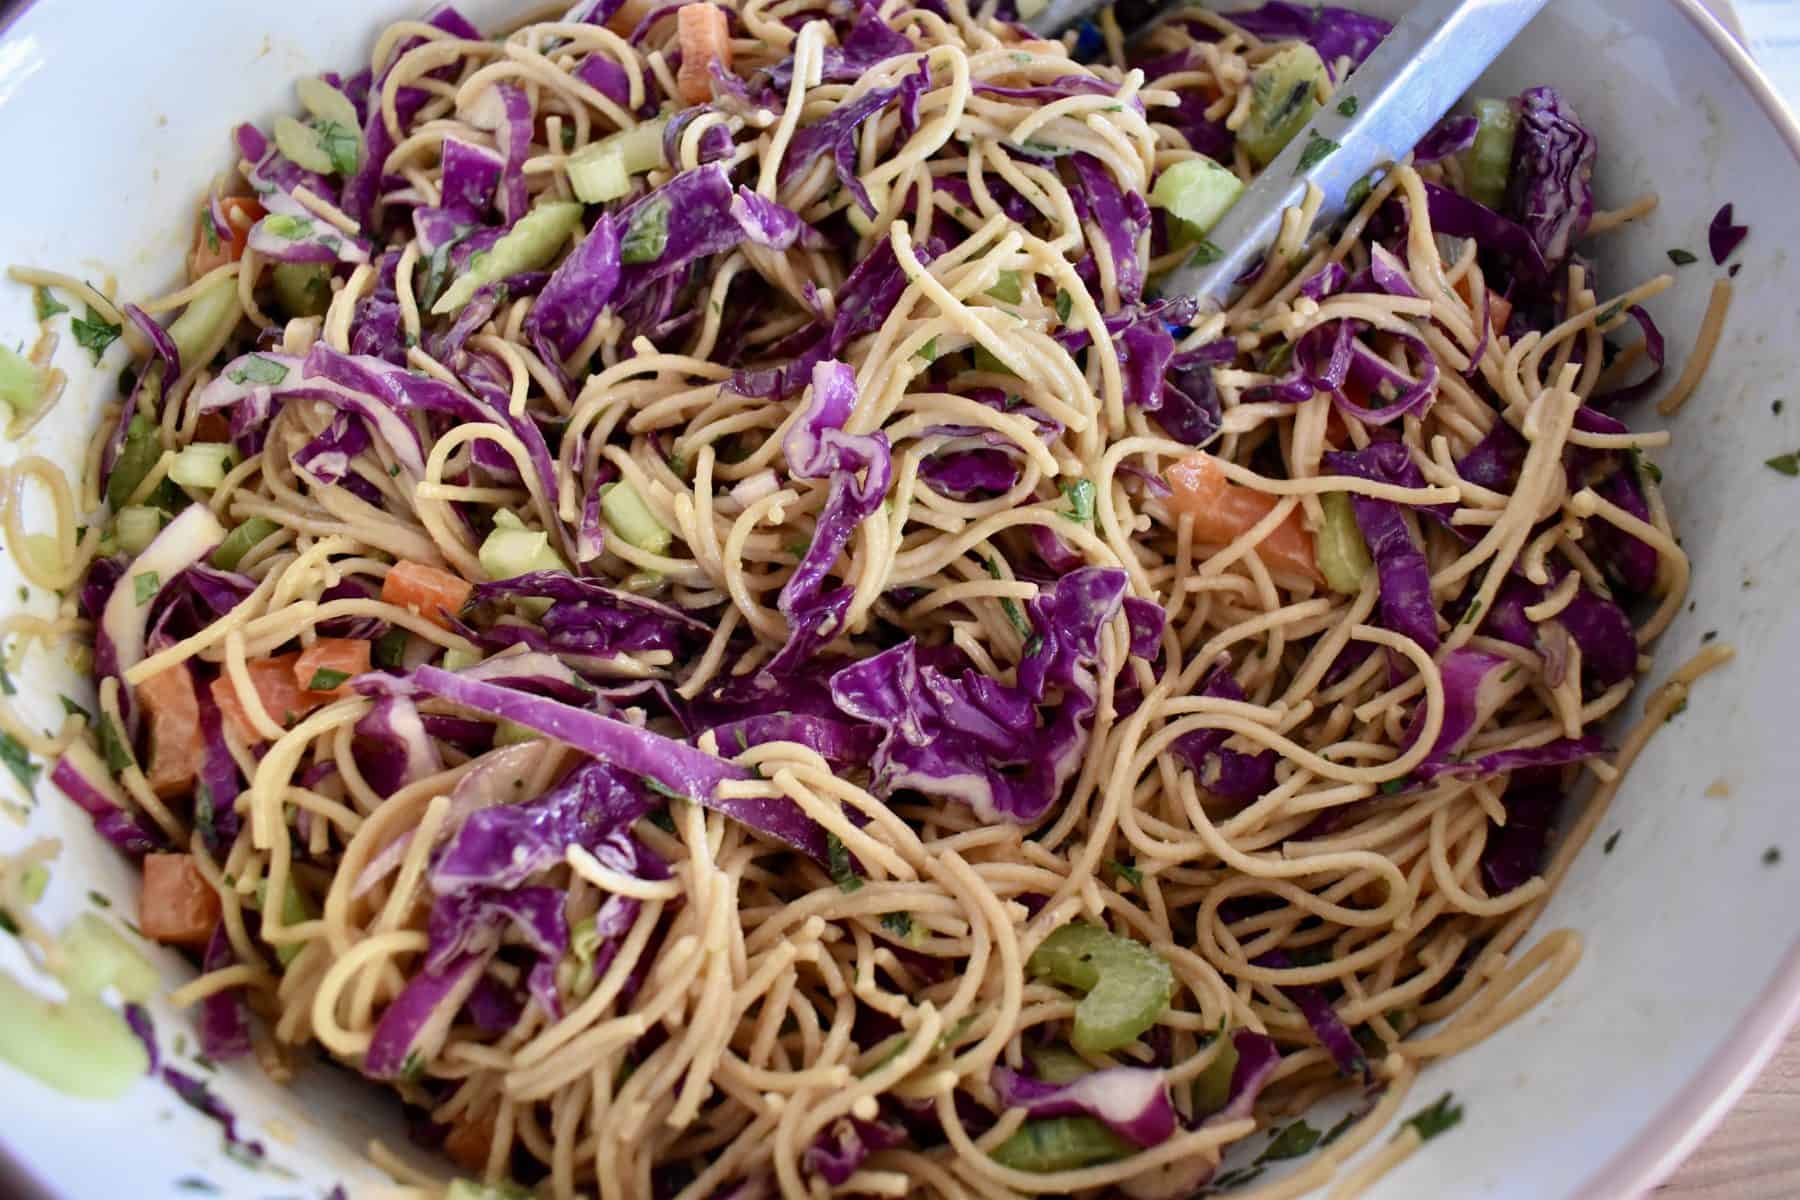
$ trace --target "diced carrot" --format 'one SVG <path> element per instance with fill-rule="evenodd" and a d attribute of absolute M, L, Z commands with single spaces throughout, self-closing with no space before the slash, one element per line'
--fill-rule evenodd
<path fill-rule="evenodd" d="M 263 707 L 274 721 L 285 726 L 302 717 L 333 698 L 333 693 L 311 691 L 300 686 L 296 677 L 297 652 L 248 662 L 247 669 Z M 227 725 L 246 743 L 254 744 L 268 739 L 252 725 L 229 674 L 221 674 L 211 685 L 212 694 Z"/>
<path fill-rule="evenodd" d="M 182 663 L 162 671 L 138 684 L 135 694 L 147 714 L 151 752 L 148 782 L 158 796 L 179 795 L 189 789 L 201 766 L 203 754 L 197 697 L 189 669 Z"/>
<path fill-rule="evenodd" d="M 1231 542 L 1268 516 L 1280 501 L 1278 497 L 1232 484 L 1214 457 L 1201 451 L 1167 468 L 1166 478 L 1173 491 L 1169 503 L 1174 510 L 1193 514 L 1193 535 L 1199 542 L 1218 546 Z M 1317 566 L 1313 539 L 1302 524 L 1300 509 L 1296 507 L 1255 549 L 1268 567 L 1323 582 Z"/>
<path fill-rule="evenodd" d="M 704 103 L 711 98 L 711 64 L 716 61 L 728 72 L 733 64 L 727 14 L 724 9 L 712 3 L 689 3 L 677 10 L 678 38 L 682 57 L 677 80 L 682 99 L 691 104 Z"/>
<path fill-rule="evenodd" d="M 371 645 L 366 639 L 322 638 L 300 653 L 295 663 L 295 679 L 299 686 L 313 695 L 336 698 L 350 693 L 348 678 L 367 673 L 371 664 Z M 331 672 L 344 678 L 328 687 L 313 687 L 314 682 L 331 683 Z M 320 671 L 328 672 L 327 680 L 317 680 Z"/>
<path fill-rule="evenodd" d="M 145 936 L 160 943 L 195 947 L 204 946 L 221 917 L 221 904 L 217 894 L 197 868 L 191 855 L 175 853 L 152 853 L 145 857 L 142 867 L 142 888 L 139 905 L 139 924 Z"/>
<path fill-rule="evenodd" d="M 1513 306 L 1511 301 L 1488 287 L 1487 300 L 1490 326 L 1495 335 L 1504 333 L 1510 321 Z M 1480 309 L 1473 294 L 1473 273 L 1465 273 L 1456 285 L 1456 290 L 1473 311 L 1478 321 L 1480 317 Z"/>
<path fill-rule="evenodd" d="M 201 414 L 196 422 L 193 441 L 223 443 L 231 440 L 230 421 L 221 411 L 214 410 Z"/>
<path fill-rule="evenodd" d="M 455 616 L 467 602 L 474 586 L 451 571 L 404 559 L 392 567 L 384 579 L 381 594 L 383 602 L 407 609 L 444 628 L 450 628 L 449 618 Z"/>
<path fill-rule="evenodd" d="M 219 206 L 227 219 L 227 228 L 219 229 L 213 218 L 211 204 L 203 205 L 199 219 L 194 243 L 188 259 L 189 280 L 196 280 L 222 265 L 239 260 L 246 246 L 249 228 L 264 215 L 264 208 L 252 197 L 230 196 L 222 199 Z"/>
<path fill-rule="evenodd" d="M 495 1132 L 495 1122 L 489 1113 L 473 1119 L 465 1114 L 452 1124 L 443 1144 L 445 1154 L 464 1171 L 478 1177 L 484 1173 Z"/>

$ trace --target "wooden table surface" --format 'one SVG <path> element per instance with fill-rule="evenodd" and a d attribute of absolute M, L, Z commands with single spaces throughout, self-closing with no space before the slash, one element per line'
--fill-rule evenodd
<path fill-rule="evenodd" d="M 1666 1184 L 1652 1193 L 1652 1200 L 1793 1200 L 1800 1195 L 1800 1031 L 1795 1032 L 1724 1120 Z"/>

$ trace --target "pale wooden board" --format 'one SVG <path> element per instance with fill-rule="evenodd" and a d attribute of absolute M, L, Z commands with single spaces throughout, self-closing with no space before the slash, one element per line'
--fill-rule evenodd
<path fill-rule="evenodd" d="M 1800 1031 L 1791 1034 L 1775 1057 L 1726 1118 L 1667 1183 L 1653 1193 L 1654 1200 L 1792 1200 L 1800 1195 Z"/>

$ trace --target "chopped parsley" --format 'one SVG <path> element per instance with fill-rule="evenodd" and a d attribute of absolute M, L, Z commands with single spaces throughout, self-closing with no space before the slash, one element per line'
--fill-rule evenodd
<path fill-rule="evenodd" d="M 136 763 L 128 742 L 122 735 L 110 716 L 103 714 L 99 719 L 97 735 L 108 767 L 115 775 Z"/>
<path fill-rule="evenodd" d="M 1002 608 L 1009 622 L 1021 637 L 1032 638 L 1034 634 L 1033 626 L 1026 618 L 1015 600 L 1007 596 L 1001 600 Z M 990 557 L 982 560 L 985 568 L 990 577 L 996 580 L 1004 578 L 995 559 Z"/>
<path fill-rule="evenodd" d="M 425 1064 L 421 1053 L 413 1049 L 404 1059 L 399 1073 L 401 1078 L 408 1081 L 416 1081 L 423 1076 Z"/>
<path fill-rule="evenodd" d="M 881 921 L 883 928 L 896 937 L 905 940 L 910 940 L 912 933 L 912 922 L 909 914 L 903 911 L 896 911 L 882 914 Z"/>
<path fill-rule="evenodd" d="M 218 1186 L 209 1180 L 198 1176 L 186 1176 L 176 1180 L 176 1187 L 181 1190 L 191 1192 L 207 1194 L 217 1194 L 220 1190 Z"/>
<path fill-rule="evenodd" d="M 263 227 L 269 234 L 288 241 L 302 240 L 309 236 L 313 228 L 313 219 L 287 214 L 277 213 L 264 217 L 261 223 Z"/>
<path fill-rule="evenodd" d="M 133 582 L 135 602 L 139 605 L 146 604 L 155 597 L 160 590 L 161 584 L 160 577 L 157 572 L 144 572 L 133 576 Z"/>
<path fill-rule="evenodd" d="M 1323 1134 L 1319 1141 L 1318 1145 L 1321 1149 L 1329 1146 L 1337 1140 L 1364 1114 L 1353 1110 L 1344 1114 L 1342 1118 Z"/>
<path fill-rule="evenodd" d="M 1459 625 L 1473 622 L 1480 614 L 1482 607 L 1481 597 L 1477 597 L 1472 603 L 1470 607 L 1458 621 Z"/>
<path fill-rule="evenodd" d="M 1453 1103 L 1453 1093 L 1447 1091 L 1435 1101 L 1406 1119 L 1404 1124 L 1417 1132 L 1421 1141 L 1428 1141 L 1459 1124 L 1463 1116 L 1463 1106 Z"/>
<path fill-rule="evenodd" d="M 937 340 L 935 335 L 923 343 L 915 352 L 915 356 L 927 362 L 934 362 L 937 356 Z"/>
<path fill-rule="evenodd" d="M 92 723 L 92 714 L 83 706 L 64 694 L 59 694 L 59 698 L 66 713 L 83 717 Z"/>
<path fill-rule="evenodd" d="M 1302 1119 L 1295 1121 L 1276 1132 L 1268 1145 L 1254 1160 L 1257 1164 L 1294 1158 L 1311 1152 L 1321 1139 L 1321 1132 Z"/>
<path fill-rule="evenodd" d="M 29 792 L 33 788 L 38 775 L 41 770 L 41 765 L 33 762 L 28 751 L 9 734 L 0 733 L 0 760 Z"/>
<path fill-rule="evenodd" d="M 342 685 L 349 677 L 349 673 L 342 671 L 325 668 L 321 668 L 316 670 L 308 685 L 309 690 L 318 691 L 331 691 Z"/>
<path fill-rule="evenodd" d="M 69 312 L 69 308 L 56 300 L 48 288 L 40 285 L 34 289 L 34 302 L 37 318 L 42 322 L 58 314 Z"/>
<path fill-rule="evenodd" d="M 1407 780 L 1403 776 L 1402 778 L 1385 781 L 1380 784 L 1380 791 L 1384 794 L 1391 795 L 1402 791 L 1407 784 Z"/>
<path fill-rule="evenodd" d="M 841 891 L 847 894 L 855 892 L 862 887 L 864 882 L 854 869 L 849 852 L 836 834 L 827 832 L 826 837 L 828 868 L 831 877 Z"/>
<path fill-rule="evenodd" d="M 206 239 L 210 253 L 218 254 L 221 249 L 220 232 L 210 207 L 202 211 L 201 227 Z"/>
<path fill-rule="evenodd" d="M 633 214 L 621 240 L 620 258 L 623 264 L 641 264 L 660 260 L 668 244 L 671 203 L 666 197 L 658 197 L 641 205 Z"/>
<path fill-rule="evenodd" d="M 1359 109 L 1359 102 L 1355 96 L 1346 96 L 1337 106 L 1338 113 L 1346 118 L 1353 117 Z"/>
<path fill-rule="evenodd" d="M 1655 463 L 1643 456 L 1640 450 L 1633 448 L 1630 453 L 1632 461 L 1642 473 L 1659 486 L 1663 481 L 1664 477 L 1661 468 Z"/>
<path fill-rule="evenodd" d="M 4 660 L 0 658 L 0 691 L 7 695 L 17 695 L 17 688 L 5 666 Z"/>
<path fill-rule="evenodd" d="M 108 908 L 112 907 L 112 901 L 108 897 L 96 890 L 90 890 L 86 893 L 90 902 L 97 907 L 104 908 Z"/>
<path fill-rule="evenodd" d="M 1067 324 L 1072 309 L 1073 301 L 1072 295 L 1064 289 L 1059 289 L 1054 300 L 1055 310 L 1060 323 Z"/>
<path fill-rule="evenodd" d="M 373 656 L 376 665 L 388 668 L 397 668 L 401 666 L 409 635 L 405 629 L 396 627 L 388 631 L 375 641 Z"/>
<path fill-rule="evenodd" d="M 1070 510 L 1063 515 L 1077 522 L 1090 525 L 1094 522 L 1096 489 L 1092 481 L 1083 479 L 1066 482 L 1061 485 L 1062 494 L 1070 501 Z"/>
<path fill-rule="evenodd" d="M 1679 267 L 1693 264 L 1698 261 L 1696 256 L 1684 249 L 1672 248 L 1667 251 L 1667 256 L 1672 263 Z"/>
<path fill-rule="evenodd" d="M 1612 834 L 1608 836 L 1603 844 L 1603 853 L 1610 855 L 1615 849 L 1623 830 L 1615 830 Z"/>
<path fill-rule="evenodd" d="M 1783 412 L 1784 404 L 1783 400 L 1777 399 L 1772 402 L 1771 408 L 1772 414 L 1779 415 Z"/>
<path fill-rule="evenodd" d="M 1223 256 L 1222 250 L 1214 243 L 1207 239 L 1201 239 L 1196 245 L 1188 264 L 1192 266 L 1203 266 L 1218 262 Z"/>
<path fill-rule="evenodd" d="M 1106 867 L 1121 879 L 1138 889 L 1142 890 L 1143 874 L 1134 865 L 1116 860 L 1107 860 Z"/>
<path fill-rule="evenodd" d="M 92 352 L 94 362 L 98 364 L 108 347 L 121 336 L 122 329 L 120 325 L 107 322 L 90 306 L 86 306 L 85 317 L 71 319 L 71 330 L 77 343 Z"/>
<path fill-rule="evenodd" d="M 1800 476 L 1800 452 L 1790 452 L 1765 460 L 1765 465 L 1783 475 L 1791 477 Z"/>
<path fill-rule="evenodd" d="M 1701 640 L 1703 644 L 1711 642 L 1717 638 L 1718 630 L 1708 630 L 1703 633 Z"/>
<path fill-rule="evenodd" d="M 263 356 L 253 354 L 246 357 L 242 366 L 227 372 L 227 378 L 233 383 L 240 384 L 275 385 L 286 381 L 289 367 Z"/>
<path fill-rule="evenodd" d="M 1309 140 L 1300 157 L 1295 170 L 1295 174 L 1303 174 L 1321 162 L 1339 148 L 1338 143 L 1314 133 L 1309 133 Z"/>
<path fill-rule="evenodd" d="M 1762 861 L 1765 866 L 1772 866 L 1778 864 L 1781 859 L 1781 851 L 1779 847 L 1771 845 L 1762 853 Z"/>
<path fill-rule="evenodd" d="M 1609 324 L 1620 316 L 1624 310 L 1624 301 L 1616 301 L 1600 312 L 1596 319 L 1596 326 L 1604 326 Z"/>
<path fill-rule="evenodd" d="M 1359 210 L 1372 192 L 1374 184 L 1374 177 L 1372 173 L 1361 177 L 1346 193 L 1345 204 L 1346 211 L 1354 212 Z"/>
<path fill-rule="evenodd" d="M 317 130 L 319 144 L 331 161 L 335 172 L 347 178 L 356 173 L 360 148 L 359 136 L 356 132 L 336 122 L 326 121 Z"/>
<path fill-rule="evenodd" d="M 687 795 L 675 790 L 655 777 L 648 775 L 642 775 L 639 780 L 651 791 L 668 799 L 674 800 L 685 801 L 689 799 Z"/>

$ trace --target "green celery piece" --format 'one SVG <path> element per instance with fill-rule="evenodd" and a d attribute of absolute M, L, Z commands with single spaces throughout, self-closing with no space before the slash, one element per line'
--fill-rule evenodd
<path fill-rule="evenodd" d="M 0 401 L 18 415 L 34 415 L 47 398 L 50 375 L 49 369 L 39 367 L 9 348 L 0 345 Z"/>
<path fill-rule="evenodd" d="M 1068 1048 L 1059 1044 L 1027 1047 L 1026 1053 L 1037 1078 L 1045 1082 L 1058 1085 L 1070 1084 L 1095 1070 L 1085 1060 Z"/>
<path fill-rule="evenodd" d="M 671 543 L 671 532 L 663 527 L 645 502 L 628 480 L 604 486 L 600 494 L 600 506 L 607 525 L 628 543 L 653 554 L 666 554 Z"/>
<path fill-rule="evenodd" d="M 1355 595 L 1373 564 L 1365 541 L 1355 519 L 1353 505 L 1347 492 L 1330 492 L 1321 497 L 1325 521 L 1314 534 L 1317 561 L 1321 572 L 1332 589 L 1342 594 Z"/>
<path fill-rule="evenodd" d="M 82 1099 L 111 1100 L 127 1092 L 149 1069 L 149 1058 L 144 1046 L 118 1013 L 91 999 L 75 999 L 57 1006 L 24 987 L 10 975 L 0 974 L 0 1011 L 7 1015 L 0 1022 L 0 1058 L 59 1092 Z"/>
<path fill-rule="evenodd" d="M 1267 166 L 1303 128 L 1319 108 L 1317 94 L 1329 84 L 1329 75 L 1317 52 L 1307 43 L 1292 43 L 1260 64 L 1251 74 L 1252 97 L 1248 116 L 1236 137 L 1257 166 Z"/>
<path fill-rule="evenodd" d="M 1135 1146 L 1095 1118 L 1083 1116 L 1030 1119 L 1025 1121 L 1016 1132 L 993 1150 L 992 1157 L 1000 1165 L 1016 1170 L 1041 1173 L 1069 1170 L 1126 1157 L 1136 1150 Z"/>
<path fill-rule="evenodd" d="M 1239 1060 L 1234 1040 L 1227 1034 L 1221 1033 L 1218 1038 L 1221 1043 L 1212 1061 L 1195 1079 L 1193 1085 L 1194 1113 L 1199 1116 L 1207 1116 L 1222 1110 L 1229 1101 L 1231 1084 Z"/>
<path fill-rule="evenodd" d="M 1508 186 L 1519 114 L 1510 101 L 1503 99 L 1480 98 L 1471 102 L 1479 126 L 1467 159 L 1469 192 L 1472 198 L 1492 208 L 1499 208 L 1504 202 Z"/>
<path fill-rule="evenodd" d="M 1156 1021 L 1173 996 L 1173 973 L 1166 961 L 1135 940 L 1114 935 L 1093 925 L 1075 924 L 1056 929 L 1033 953 L 1027 965 L 1033 975 L 1044 976 L 1087 993 L 1076 1007 L 1072 1041 L 1076 1049 L 1090 1053 L 1110 1053 L 1131 1044 Z"/>
<path fill-rule="evenodd" d="M 156 426 L 142 413 L 134 415 L 128 428 L 124 446 L 107 481 L 107 499 L 115 512 L 121 510 L 142 481 L 162 456 L 162 444 Z"/>
<path fill-rule="evenodd" d="M 291 317 L 307 317 L 323 315 L 329 306 L 332 293 L 329 286 L 330 268 L 324 263 L 276 263 L 271 272 L 271 280 L 279 307 Z"/>
<path fill-rule="evenodd" d="M 71 997 L 98 998 L 105 986 L 115 986 L 124 1000 L 142 1002 L 155 992 L 160 982 L 160 976 L 147 958 L 116 929 L 95 913 L 83 912 L 70 923 L 59 939 L 65 963 L 59 977 Z"/>
<path fill-rule="evenodd" d="M 1004 303 L 1018 304 L 1022 302 L 1023 292 L 1020 274 L 1016 271 L 1007 270 L 1000 272 L 996 284 L 985 292 L 988 296 Z"/>
<path fill-rule="evenodd" d="M 222 570 L 235 570 L 247 553 L 262 541 L 278 531 L 280 527 L 272 520 L 260 517 L 251 517 L 233 529 L 215 550 L 211 558 L 211 565 Z"/>
<path fill-rule="evenodd" d="M 1236 202 L 1245 186 L 1235 173 L 1204 157 L 1196 157 L 1171 164 L 1157 179 L 1149 199 L 1152 204 L 1165 210 L 1172 219 L 1181 222 L 1191 241 L 1204 237 Z"/>
<path fill-rule="evenodd" d="M 236 277 L 227 277 L 216 282 L 194 298 L 166 330 L 178 350 L 183 371 L 187 372 L 215 354 L 242 316 Z"/>
<path fill-rule="evenodd" d="M 433 315 L 455 314 L 483 287 L 519 273 L 541 269 L 551 262 L 580 224 L 584 206 L 576 201 L 540 203 L 528 213 L 486 253 L 474 256 L 432 308 Z"/>

